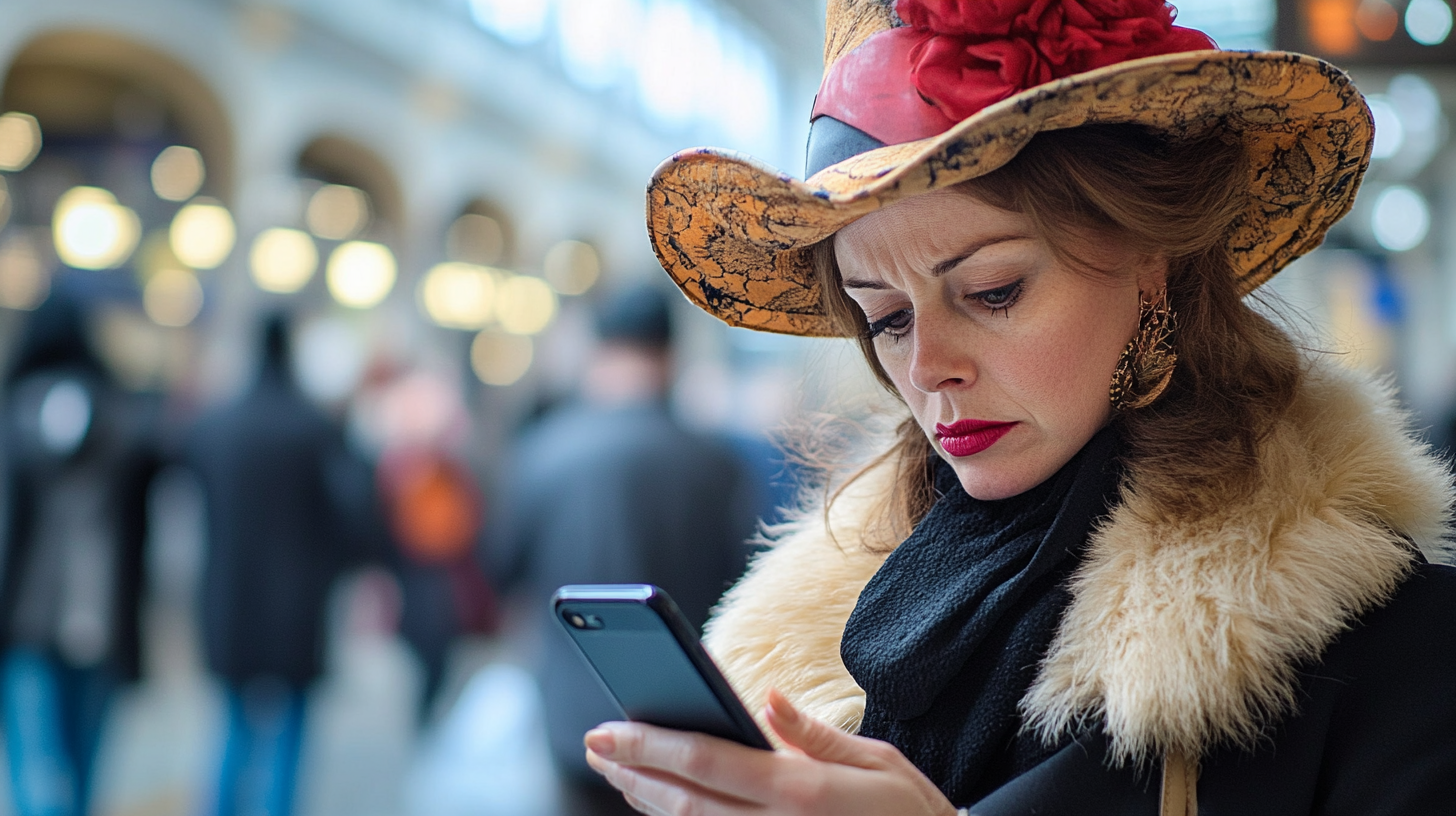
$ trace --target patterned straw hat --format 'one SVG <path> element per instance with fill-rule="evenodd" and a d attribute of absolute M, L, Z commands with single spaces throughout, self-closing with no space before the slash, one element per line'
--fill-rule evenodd
<path fill-rule="evenodd" d="M 658 167 L 648 189 L 648 231 L 658 259 L 691 301 L 733 326 L 796 335 L 831 336 L 836 333 L 823 312 L 808 249 L 846 225 L 898 200 L 988 174 L 1014 157 L 1037 132 L 1105 122 L 1148 125 L 1178 139 L 1218 128 L 1241 139 L 1250 157 L 1247 206 L 1228 239 L 1242 292 L 1253 290 L 1294 259 L 1318 246 L 1328 228 L 1348 211 L 1368 163 L 1374 130 L 1370 112 L 1348 76 L 1321 60 L 1293 53 L 1220 51 L 1204 33 L 1173 25 L 1174 10 L 1161 0 L 829 0 L 825 54 L 826 73 L 814 107 L 808 149 L 808 178 L 804 182 L 731 151 L 699 147 L 678 153 Z"/>

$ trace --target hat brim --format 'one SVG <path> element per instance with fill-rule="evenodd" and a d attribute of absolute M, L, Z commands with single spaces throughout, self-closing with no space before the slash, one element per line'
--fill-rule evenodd
<path fill-rule="evenodd" d="M 1184 138 L 1218 128 L 1242 140 L 1249 155 L 1248 204 L 1233 226 L 1229 243 L 1241 291 L 1250 292 L 1291 261 L 1318 246 L 1330 226 L 1349 211 L 1370 156 L 1374 120 L 1348 75 L 1324 61 L 1294 53 L 1201 51 L 1134 60 L 1047 83 L 988 107 L 936 137 L 875 149 L 835 164 L 802 181 L 734 152 L 700 147 L 675 154 L 657 169 L 648 188 L 647 214 L 650 239 L 659 262 L 692 302 L 733 326 L 809 337 L 837 335 L 824 312 L 808 249 L 853 221 L 897 201 L 990 173 L 1012 159 L 1038 132 L 1093 124 L 1138 123 Z"/>

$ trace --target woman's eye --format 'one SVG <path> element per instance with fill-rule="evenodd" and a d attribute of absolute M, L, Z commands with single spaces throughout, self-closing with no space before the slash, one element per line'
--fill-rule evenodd
<path fill-rule="evenodd" d="M 896 339 L 902 337 L 908 332 L 911 322 L 911 311 L 907 309 L 901 309 L 877 320 L 871 322 L 867 329 L 867 336 L 872 339 L 884 334 Z"/>
<path fill-rule="evenodd" d="M 1007 285 L 969 295 L 968 297 L 978 301 L 993 313 L 1008 313 L 1010 308 L 1020 297 L 1025 279 L 1020 279 Z"/>

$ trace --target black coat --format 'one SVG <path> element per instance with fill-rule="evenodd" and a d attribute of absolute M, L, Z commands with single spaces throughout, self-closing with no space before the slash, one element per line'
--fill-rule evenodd
<path fill-rule="evenodd" d="M 124 679 L 136 680 L 141 668 L 141 602 L 144 586 L 145 547 L 148 535 L 148 490 L 160 464 L 154 434 L 156 405 L 147 398 L 126 393 L 109 381 L 100 367 L 88 365 L 38 369 L 13 382 L 6 401 L 3 427 L 5 528 L 0 566 L 0 643 L 15 643 L 17 612 L 34 559 L 47 496 L 80 470 L 90 469 L 99 475 L 93 488 L 99 491 L 111 557 L 105 618 L 107 648 L 96 665 L 104 665 Z M 35 413 L 16 403 L 32 387 L 63 380 L 84 383 L 94 402 L 92 424 L 79 450 L 62 459 L 45 450 L 24 414 Z M 73 663 L 50 637 L 29 644 Z"/>
<path fill-rule="evenodd" d="M 140 613 L 144 579 L 148 489 L 159 466 L 157 438 L 158 399 L 125 392 L 89 347 L 84 306 L 66 287 L 58 287 L 28 319 L 4 383 L 4 415 L 0 419 L 0 448 L 3 452 L 4 537 L 0 542 L 0 642 L 7 646 L 20 641 L 76 667 L 98 667 L 135 680 L 141 665 Z M 83 412 L 70 411 L 69 429 L 46 424 L 47 407 L 58 386 L 82 396 Z M 84 593 L 97 603 L 90 635 L 76 639 L 77 629 L 63 622 L 78 611 L 69 593 Z M 88 561 L 92 569 L 89 583 L 84 579 Z"/>
<path fill-rule="evenodd" d="M 201 598 L 202 631 L 208 667 L 227 680 L 236 681 L 267 675 L 300 685 L 315 679 L 322 670 L 327 599 L 333 582 L 354 557 L 358 532 L 351 532 L 351 521 L 364 515 L 358 505 L 373 493 L 368 469 L 347 453 L 339 426 L 306 400 L 277 361 L 266 367 L 254 388 L 239 400 L 204 416 L 193 430 L 187 457 L 202 482 L 206 499 L 208 543 Z"/>
<path fill-rule="evenodd" d="M 582 774 L 589 774 L 581 747 L 582 733 L 601 722 L 621 717 L 563 631 L 550 618 L 547 599 L 557 586 L 573 583 L 651 582 L 665 588 L 693 624 L 700 625 L 719 596 L 741 572 L 747 552 L 745 542 L 755 526 L 755 486 L 745 466 L 727 446 L 677 425 L 663 405 L 643 404 L 616 408 L 570 407 L 546 418 L 520 441 L 515 462 L 502 489 L 494 531 L 494 572 L 508 584 L 517 583 L 529 593 L 542 631 L 543 651 L 537 668 L 545 699 L 549 739 L 559 762 Z"/>
<path fill-rule="evenodd" d="M 1222 747 L 1202 759 L 1198 787 L 1198 816 L 1439 816 L 1456 813 L 1456 587 L 1456 567 L 1423 565 L 1385 606 L 1368 613 L 1330 645 L 1320 663 L 1302 669 L 1297 714 L 1284 720 L 1252 751 Z M 970 808 L 973 816 L 1082 816 L 1154 816 L 1159 813 L 1160 770 L 1106 767 L 1107 747 L 1100 735 L 1086 735 Z"/>

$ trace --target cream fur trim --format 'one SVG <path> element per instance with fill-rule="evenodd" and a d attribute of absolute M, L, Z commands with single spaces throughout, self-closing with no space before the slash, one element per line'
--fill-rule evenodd
<path fill-rule="evenodd" d="M 1290 415 L 1261 445 L 1260 478 L 1253 484 L 1215 486 L 1204 506 L 1220 509 L 1189 519 L 1155 506 L 1139 491 L 1133 467 L 1120 504 L 1096 535 L 1073 583 L 1073 597 L 1038 679 L 1022 703 L 1028 726 L 1049 737 L 1087 721 L 1104 720 L 1117 759 L 1151 761 L 1171 747 L 1195 755 L 1224 739 L 1247 743 L 1293 706 L 1297 664 L 1318 657 L 1331 640 L 1361 613 L 1384 602 L 1412 567 L 1408 538 L 1434 557 L 1442 554 L 1453 498 L 1452 480 L 1440 462 L 1412 437 L 1390 391 L 1322 362 L 1312 366 Z M 773 547 L 755 560 L 745 578 L 727 594 L 707 628 L 706 644 L 752 711 L 760 713 L 767 688 L 777 688 L 811 715 L 848 731 L 858 730 L 865 698 L 839 659 L 840 637 L 861 590 L 885 559 L 884 542 L 868 541 L 892 481 L 885 466 L 860 479 L 831 509 L 828 529 L 819 510 L 775 532 Z"/>
<path fill-rule="evenodd" d="M 1179 518 L 1152 504 L 1140 491 L 1134 467 L 1119 506 L 1092 540 L 1086 561 L 1073 579 L 1072 599 L 1037 681 L 1022 702 L 1028 725 L 1049 737 L 1087 718 L 1104 719 L 1115 759 L 1150 760 L 1169 748 L 1195 756 L 1217 741 L 1251 744 L 1270 720 L 1293 709 L 1297 664 L 1319 657 L 1332 639 L 1363 612 L 1386 601 L 1413 565 L 1403 534 L 1434 553 L 1440 546 L 1451 504 L 1450 475 L 1409 434 L 1388 387 L 1361 387 L 1349 373 L 1314 367 L 1288 418 L 1262 444 L 1257 483 L 1213 485 L 1203 505 L 1221 508 L 1200 518 Z"/>
<path fill-rule="evenodd" d="M 726 594 L 706 626 L 704 643 L 747 706 L 760 720 L 767 690 L 777 688 L 805 713 L 846 731 L 857 732 L 864 710 L 864 695 L 839 658 L 840 637 L 861 591 L 889 553 L 871 551 L 885 543 L 865 540 L 865 532 L 875 527 L 871 520 L 883 511 L 883 499 L 891 492 L 893 469 L 883 465 L 852 484 L 832 506 L 827 526 L 822 508 L 805 512 L 800 519 L 772 530 L 772 548 L 756 557 L 744 578 Z"/>

